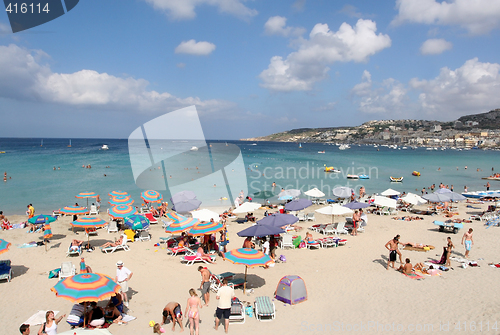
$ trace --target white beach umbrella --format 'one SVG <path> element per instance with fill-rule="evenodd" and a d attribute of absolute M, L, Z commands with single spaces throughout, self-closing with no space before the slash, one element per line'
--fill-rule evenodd
<path fill-rule="evenodd" d="M 284 197 L 290 197 L 294 198 L 299 196 L 301 193 L 301 191 L 297 189 L 289 189 L 287 190 L 281 191 L 278 195 L 279 198 Z"/>
<path fill-rule="evenodd" d="M 219 222 L 220 218 L 219 214 L 213 211 L 206 209 L 203 209 L 191 212 L 193 218 L 195 218 L 201 221 L 205 221 L 207 222 L 211 220 L 212 218 L 215 222 Z"/>
<path fill-rule="evenodd" d="M 408 194 L 401 198 L 401 200 L 407 203 L 413 204 L 414 205 L 418 205 L 426 203 L 428 201 L 417 195 L 413 193 L 408 193 Z"/>
<path fill-rule="evenodd" d="M 396 208 L 397 206 L 397 201 L 393 199 L 388 198 L 384 196 L 376 196 L 374 197 L 374 201 L 373 203 L 379 206 L 383 207 L 387 207 Z"/>
<path fill-rule="evenodd" d="M 400 194 L 401 193 L 397 191 L 390 188 L 381 193 L 382 196 L 395 196 Z"/>
<path fill-rule="evenodd" d="M 350 198 L 352 194 L 355 191 L 351 188 L 347 187 L 337 187 L 332 190 L 333 195 L 340 198 Z"/>
<path fill-rule="evenodd" d="M 237 214 L 241 214 L 255 211 L 256 210 L 262 206 L 258 203 L 248 202 L 246 202 L 239 206 L 234 210 L 233 209 L 233 213 Z"/>
<path fill-rule="evenodd" d="M 316 188 L 314 188 L 305 192 L 303 193 L 308 196 L 317 198 L 325 196 L 325 194 L 323 192 Z"/>
<path fill-rule="evenodd" d="M 318 213 L 332 216 L 332 223 L 333 221 L 333 216 L 337 215 L 341 215 L 352 214 L 353 212 L 352 210 L 346 207 L 342 206 L 338 204 L 332 204 L 327 206 L 316 210 Z"/>

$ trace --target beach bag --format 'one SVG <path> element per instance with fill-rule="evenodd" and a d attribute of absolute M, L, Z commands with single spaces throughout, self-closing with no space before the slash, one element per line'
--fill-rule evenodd
<path fill-rule="evenodd" d="M 61 268 L 56 268 L 58 269 L 55 269 L 49 272 L 49 276 L 48 277 L 49 279 L 56 278 L 57 278 L 59 273 L 61 270 Z"/>
<path fill-rule="evenodd" d="M 279 261 L 285 263 L 286 263 L 286 259 L 285 255 L 280 255 L 279 257 Z"/>
<path fill-rule="evenodd" d="M 306 243 L 303 241 L 301 241 L 299 245 L 299 248 L 306 248 Z"/>

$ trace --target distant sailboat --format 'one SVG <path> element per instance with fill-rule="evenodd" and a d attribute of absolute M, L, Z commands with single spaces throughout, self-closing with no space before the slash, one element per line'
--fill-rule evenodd
<path fill-rule="evenodd" d="M 71 140 L 70 138 L 68 147 L 69 147 L 73 146 L 71 144 Z"/>
<path fill-rule="evenodd" d="M 302 148 L 302 146 L 300 142 L 299 144 L 299 148 Z"/>
<path fill-rule="evenodd" d="M 39 146 L 43 147 L 43 139 L 41 139 L 41 145 Z"/>

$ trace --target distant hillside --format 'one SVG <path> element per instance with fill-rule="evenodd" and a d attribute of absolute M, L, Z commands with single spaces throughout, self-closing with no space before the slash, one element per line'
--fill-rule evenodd
<path fill-rule="evenodd" d="M 500 129 L 500 109 L 496 109 L 489 112 L 485 113 L 470 115 L 460 117 L 457 121 L 461 122 L 465 126 L 469 120 L 471 122 L 476 122 L 479 124 L 472 126 L 480 129 Z"/>

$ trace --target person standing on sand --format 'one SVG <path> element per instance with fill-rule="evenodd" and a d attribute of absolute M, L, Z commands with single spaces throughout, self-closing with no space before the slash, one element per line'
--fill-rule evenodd
<path fill-rule="evenodd" d="M 221 286 L 218 291 L 216 297 L 218 301 L 218 305 L 216 310 L 215 325 L 215 330 L 218 330 L 219 323 L 221 318 L 224 317 L 224 323 L 225 333 L 228 333 L 229 322 L 229 318 L 231 313 L 231 303 L 232 299 L 235 295 L 234 293 L 234 289 L 228 286 L 228 280 L 224 279 Z"/>
<path fill-rule="evenodd" d="M 394 264 L 397 259 L 397 255 L 399 255 L 401 265 L 402 263 L 402 256 L 398 248 L 399 241 L 400 235 L 396 235 L 394 238 L 386 243 L 385 247 L 390 251 L 389 258 L 387 266 L 387 270 L 388 270 L 391 263 L 392 263 L 392 267 L 395 268 L 395 264 Z"/>
<path fill-rule="evenodd" d="M 128 299 L 127 295 L 128 289 L 128 282 L 131 278 L 133 274 L 129 269 L 123 266 L 123 262 L 119 260 L 116 264 L 117 268 L 115 281 L 120 285 L 121 289 L 121 293 L 123 301 L 123 303 L 127 308 L 128 306 Z"/>
<path fill-rule="evenodd" d="M 190 329 L 190 335 L 192 335 L 196 326 L 196 335 L 200 334 L 199 333 L 199 311 L 202 307 L 200 298 L 197 295 L 195 290 L 192 287 L 189 291 L 190 297 L 187 301 L 187 305 L 185 313 L 189 319 Z"/>
<path fill-rule="evenodd" d="M 451 251 L 453 247 L 454 249 L 454 244 L 452 242 L 451 237 L 447 237 L 447 242 L 446 251 L 447 249 L 446 261 L 445 266 L 451 266 L 450 258 L 451 254 Z"/>
<path fill-rule="evenodd" d="M 473 239 L 473 229 L 471 228 L 469 228 L 468 232 L 464 233 L 461 244 L 462 244 L 463 246 L 465 241 L 465 247 L 466 251 L 465 254 L 465 258 L 468 258 L 472 245 L 474 244 Z"/>
<path fill-rule="evenodd" d="M 200 273 L 202 278 L 200 286 L 201 293 L 205 302 L 205 306 L 209 306 L 208 305 L 210 298 L 210 275 L 211 275 L 210 271 L 206 268 L 202 266 L 198 266 L 198 270 Z"/>

